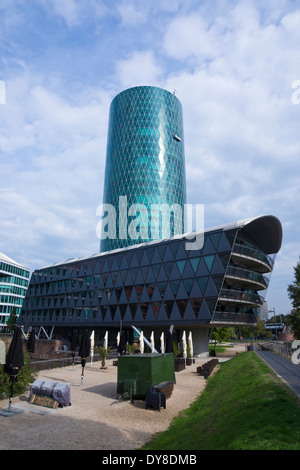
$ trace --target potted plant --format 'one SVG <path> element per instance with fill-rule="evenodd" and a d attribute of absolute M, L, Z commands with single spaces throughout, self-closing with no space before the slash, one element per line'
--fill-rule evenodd
<path fill-rule="evenodd" d="M 173 342 L 174 359 L 174 368 L 175 372 L 178 372 L 184 369 L 185 369 L 185 361 L 182 357 L 180 353 L 180 351 L 176 342 Z"/>
<path fill-rule="evenodd" d="M 191 357 L 191 353 L 189 344 L 187 344 L 187 352 L 186 365 L 192 365 L 193 363 L 193 358 Z"/>
<path fill-rule="evenodd" d="M 129 355 L 132 355 L 134 352 L 136 348 L 135 344 L 134 343 L 132 344 L 128 344 L 127 347 L 127 351 Z"/>
<path fill-rule="evenodd" d="M 106 348 L 102 346 L 95 348 L 97 353 L 100 355 L 101 359 L 101 369 L 106 369 L 106 359 L 111 349 L 109 348 L 111 347 Z"/>

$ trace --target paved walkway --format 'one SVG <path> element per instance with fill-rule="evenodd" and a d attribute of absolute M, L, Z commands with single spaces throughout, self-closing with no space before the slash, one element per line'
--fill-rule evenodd
<path fill-rule="evenodd" d="M 300 364 L 295 364 L 290 360 L 279 355 L 271 351 L 262 351 L 256 350 L 257 354 L 272 368 L 279 378 L 281 378 L 286 384 L 298 397 L 300 400 Z"/>

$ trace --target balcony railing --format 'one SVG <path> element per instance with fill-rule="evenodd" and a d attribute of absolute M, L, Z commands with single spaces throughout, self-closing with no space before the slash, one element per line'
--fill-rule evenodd
<path fill-rule="evenodd" d="M 243 292 L 231 289 L 221 289 L 218 301 L 221 303 L 229 303 L 235 305 L 242 305 L 256 307 L 260 307 L 263 303 L 262 297 L 257 294 Z"/>
<path fill-rule="evenodd" d="M 257 322 L 257 317 L 253 314 L 247 313 L 225 312 L 220 312 L 216 311 L 213 317 L 211 322 L 212 324 L 221 325 L 230 323 L 236 325 L 252 324 L 256 324 Z"/>
<path fill-rule="evenodd" d="M 241 268 L 236 267 L 232 266 L 229 266 L 226 273 L 226 277 L 231 278 L 233 278 L 241 281 L 240 283 L 244 285 L 254 285 L 259 289 L 266 289 L 268 286 L 269 280 L 264 276 L 260 273 L 255 272 Z"/>
<path fill-rule="evenodd" d="M 272 271 L 274 263 L 274 261 L 271 256 L 269 256 L 265 254 L 261 251 L 257 249 L 253 248 L 243 245 L 236 244 L 233 246 L 232 255 L 236 254 L 256 261 L 257 262 L 261 263 L 266 267 L 267 271 Z"/>

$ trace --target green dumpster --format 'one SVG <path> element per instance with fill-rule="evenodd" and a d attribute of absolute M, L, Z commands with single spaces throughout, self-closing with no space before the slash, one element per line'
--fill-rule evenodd
<path fill-rule="evenodd" d="M 117 384 L 117 393 L 121 395 L 127 391 L 131 397 L 145 398 L 149 385 L 155 386 L 163 382 L 170 382 L 175 383 L 174 362 L 174 354 L 154 354 L 138 354 L 119 356 L 118 359 Z"/>

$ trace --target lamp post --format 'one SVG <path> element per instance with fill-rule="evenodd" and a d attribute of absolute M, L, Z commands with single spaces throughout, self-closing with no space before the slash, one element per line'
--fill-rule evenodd
<path fill-rule="evenodd" d="M 274 326 L 276 330 L 276 334 L 277 344 L 278 342 L 278 330 L 275 326 L 276 324 L 276 320 L 275 307 L 273 307 L 273 310 L 268 310 L 268 313 L 274 313 Z"/>

